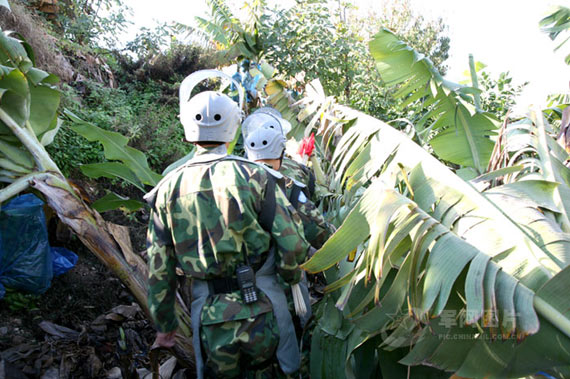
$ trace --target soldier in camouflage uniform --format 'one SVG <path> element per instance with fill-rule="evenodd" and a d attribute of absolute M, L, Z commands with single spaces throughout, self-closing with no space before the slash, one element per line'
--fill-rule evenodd
<path fill-rule="evenodd" d="M 300 360 L 297 342 L 283 291 L 277 284 L 275 269 L 284 281 L 290 284 L 298 283 L 302 275 L 297 263 L 304 260 L 308 245 L 304 237 L 302 224 L 283 192 L 272 188 L 274 177 L 260 166 L 237 157 L 227 156 L 225 142 L 231 141 L 239 124 L 240 110 L 227 96 L 210 91 L 201 93 L 188 100 L 188 96 L 182 96 L 184 81 L 181 87 L 181 121 L 185 129 L 186 139 L 199 145 L 194 158 L 170 173 L 145 197 L 152 207 L 148 236 L 149 274 L 149 308 L 158 331 L 156 343 L 160 346 L 172 347 L 178 322 L 175 316 L 174 306 L 176 293 L 176 267 L 180 267 L 192 280 L 192 326 L 198 378 L 205 376 L 221 378 L 237 377 L 245 372 L 259 369 L 270 364 L 276 355 L 281 368 L 288 375 L 298 370 Z M 254 268 L 258 301 L 249 303 L 244 297 L 237 279 L 237 268 Z M 274 214 L 269 225 L 263 225 L 260 218 L 267 199 L 272 199 Z"/>
<path fill-rule="evenodd" d="M 303 223 L 305 235 L 308 242 L 316 249 L 320 248 L 334 231 L 333 226 L 326 222 L 316 206 L 308 198 L 305 185 L 291 178 L 285 177 L 281 185 L 285 189 L 288 198 L 297 211 Z M 244 144 L 249 159 L 269 165 L 275 170 L 279 170 L 285 147 L 285 137 L 276 129 L 263 126 L 251 132 L 245 139 Z M 299 339 L 303 336 L 303 343 L 302 360 L 301 373 L 302 377 L 308 377 L 308 369 L 310 338 L 310 333 L 302 331 L 311 330 L 309 322 L 312 312 L 295 319 Z M 307 281 L 303 277 L 300 287 L 307 309 L 311 308 Z M 289 310 L 293 311 L 293 302 L 289 296 Z M 287 292 L 289 288 L 285 285 Z"/>
<path fill-rule="evenodd" d="M 249 116 L 244 121 L 242 128 L 242 132 L 244 139 L 255 130 L 261 128 L 274 128 L 280 132 L 286 138 L 287 134 L 291 129 L 291 124 L 283 118 L 280 112 L 273 108 L 269 107 L 261 107 Z M 319 203 L 315 192 L 315 175 L 309 167 L 292 159 L 284 153 L 281 159 L 281 164 L 279 170 L 283 175 L 304 184 L 309 195 L 309 199 L 315 204 Z"/>
<path fill-rule="evenodd" d="M 284 179 L 281 183 L 282 188 L 285 192 L 289 200 L 298 213 L 303 223 L 305 237 L 312 247 L 316 249 L 321 247 L 334 231 L 333 226 L 325 221 L 320 211 L 308 197 L 309 194 L 306 186 L 295 178 L 288 177 L 285 173 L 281 171 L 283 166 L 282 162 L 285 145 L 285 139 L 281 133 L 277 130 L 264 127 L 260 127 L 252 132 L 245 138 L 244 145 L 249 159 L 257 162 L 264 163 L 284 174 Z"/>
<path fill-rule="evenodd" d="M 314 175 L 308 167 L 286 157 L 285 153 L 286 133 L 290 129 L 290 125 L 280 114 L 277 110 L 264 106 L 244 120 L 242 131 L 246 152 L 249 159 L 268 164 L 274 169 L 279 171 L 285 178 L 283 186 L 287 196 L 298 212 L 303 223 L 306 240 L 316 249 L 320 248 L 328 238 L 334 232 L 334 228 L 331 224 L 326 222 L 314 202 Z M 260 130 L 267 130 L 264 132 L 257 132 Z M 269 143 L 263 145 L 264 140 Z"/>
<path fill-rule="evenodd" d="M 316 180 L 313 171 L 307 166 L 290 158 L 287 154 L 284 154 L 282 159 L 281 164 L 279 171 L 285 176 L 289 178 L 293 179 L 305 185 L 308 193 L 309 198 L 313 203 L 317 204 L 318 200 L 315 189 L 315 184 Z"/>

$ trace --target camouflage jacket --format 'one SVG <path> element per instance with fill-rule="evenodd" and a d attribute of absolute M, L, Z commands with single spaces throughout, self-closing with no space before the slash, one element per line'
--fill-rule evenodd
<path fill-rule="evenodd" d="M 324 243 L 334 232 L 334 227 L 329 223 L 324 220 L 323 216 L 315 204 L 316 199 L 315 188 L 315 178 L 313 173 L 310 168 L 285 156 L 282 161 L 282 164 L 279 170 L 286 178 L 286 187 L 287 197 L 290 199 L 293 183 L 293 179 L 305 185 L 309 192 L 307 201 L 298 203 L 297 210 L 303 222 L 305 236 L 307 240 L 314 248 L 319 249 Z"/>
<path fill-rule="evenodd" d="M 296 209 L 303 224 L 305 238 L 313 248 L 319 249 L 324 243 L 334 232 L 334 228 L 330 223 L 326 222 L 322 214 L 313 202 L 307 198 L 306 193 L 301 192 L 296 207 Z M 294 182 L 294 180 L 288 177 L 285 177 L 285 189 L 287 197 L 292 203 L 294 199 L 291 199 Z"/>
<path fill-rule="evenodd" d="M 179 267 L 190 277 L 206 280 L 220 278 L 235 277 L 235 268 L 244 261 L 242 249 L 247 255 L 250 265 L 258 267 L 264 262 L 272 240 L 276 248 L 276 270 L 286 282 L 293 284 L 299 281 L 301 273 L 297 263 L 306 253 L 308 245 L 304 237 L 302 224 L 283 192 L 279 190 L 275 193 L 276 207 L 271 234 L 264 230 L 257 221 L 262 206 L 269 174 L 256 164 L 230 160 L 220 160 L 194 166 L 185 165 L 173 171 L 161 181 L 149 196 L 152 209 L 147 238 L 149 262 L 149 308 L 157 329 L 162 332 L 174 330 L 177 325 L 174 309 L 176 282 L 175 268 Z M 202 324 L 212 324 L 232 320 L 245 319 L 271 310 L 271 303 L 262 293 L 259 301 L 250 305 L 243 304 L 239 291 L 226 294 L 217 294 L 209 297 L 202 311 Z M 225 152 L 225 145 L 212 149 L 198 149 L 196 157 L 208 153 L 223 156 Z"/>
<path fill-rule="evenodd" d="M 310 168 L 286 156 L 284 156 L 282 160 L 281 168 L 279 170 L 282 174 L 297 181 L 306 185 L 309 192 L 309 196 L 311 201 L 316 202 L 315 185 L 315 178 L 314 174 Z"/>

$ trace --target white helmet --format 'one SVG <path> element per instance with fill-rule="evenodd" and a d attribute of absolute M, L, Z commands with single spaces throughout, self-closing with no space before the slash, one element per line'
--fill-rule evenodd
<path fill-rule="evenodd" d="M 194 73 L 185 78 L 180 87 L 180 120 L 184 128 L 186 141 L 195 142 L 228 142 L 232 141 L 239 126 L 242 114 L 240 107 L 243 103 L 243 90 L 240 85 L 227 75 L 219 71 L 213 70 L 202 70 Z M 238 89 L 240 89 L 240 105 L 239 105 L 226 95 L 215 91 L 208 91 L 202 92 L 191 98 L 190 97 L 192 90 L 198 82 L 211 77 L 219 77 L 232 80 Z"/>
<path fill-rule="evenodd" d="M 248 159 L 255 161 L 265 159 L 277 159 L 281 158 L 285 148 L 286 139 L 277 129 L 261 128 L 250 133 L 246 139 L 244 144 L 247 154 Z"/>
<path fill-rule="evenodd" d="M 291 129 L 291 124 L 281 116 L 280 112 L 273 108 L 269 107 L 262 107 L 246 118 L 242 126 L 242 134 L 244 139 L 254 131 L 260 128 L 265 128 L 276 129 L 285 137 Z"/>

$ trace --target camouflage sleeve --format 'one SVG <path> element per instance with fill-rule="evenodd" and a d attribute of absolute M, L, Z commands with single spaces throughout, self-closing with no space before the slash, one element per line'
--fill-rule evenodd
<path fill-rule="evenodd" d="M 309 245 L 304 236 L 303 227 L 301 220 L 296 212 L 281 189 L 277 187 L 275 196 L 276 204 L 275 216 L 272 228 L 272 236 L 277 246 L 276 262 L 279 273 L 288 284 L 294 284 L 300 281 L 301 277 L 301 269 L 297 265 L 305 260 Z"/>
<path fill-rule="evenodd" d="M 147 236 L 147 251 L 149 260 L 148 303 L 152 318 L 158 331 L 166 333 L 176 329 L 178 325 L 178 321 L 175 314 L 176 278 L 176 260 L 172 244 L 171 236 L 167 229 L 162 215 L 158 211 L 152 210 L 150 216 L 150 221 Z"/>
<path fill-rule="evenodd" d="M 298 212 L 304 227 L 304 234 L 310 245 L 317 249 L 321 248 L 325 242 L 334 232 L 333 226 L 327 222 L 325 220 L 322 214 L 312 201 L 307 201 L 304 203 L 300 203 L 297 210 Z"/>

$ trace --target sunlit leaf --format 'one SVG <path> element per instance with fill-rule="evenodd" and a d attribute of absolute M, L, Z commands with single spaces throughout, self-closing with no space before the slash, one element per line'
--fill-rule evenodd
<path fill-rule="evenodd" d="M 105 157 L 110 160 L 118 160 L 124 163 L 140 180 L 144 184 L 155 186 L 162 177 L 150 169 L 147 162 L 146 156 L 141 152 L 127 145 L 129 139 L 118 133 L 104 130 L 92 124 L 85 122 L 67 110 L 65 113 L 73 123 L 68 124 L 70 128 L 90 141 L 97 141 L 103 144 Z"/>
<path fill-rule="evenodd" d="M 93 209 L 97 210 L 99 212 L 104 212 L 112 210 L 120 209 L 124 209 L 125 211 L 132 212 L 137 210 L 144 206 L 142 202 L 122 197 L 114 193 L 110 192 L 108 194 L 101 198 L 95 201 L 92 205 Z"/>

